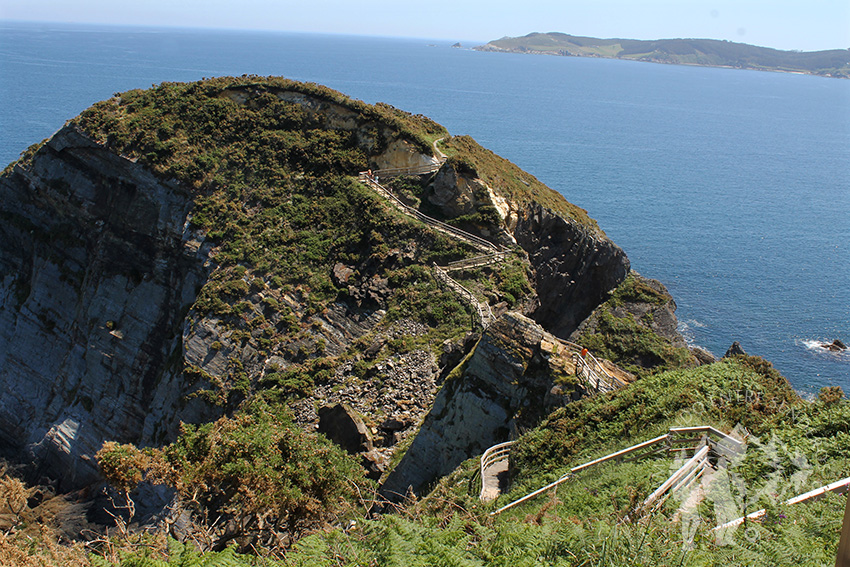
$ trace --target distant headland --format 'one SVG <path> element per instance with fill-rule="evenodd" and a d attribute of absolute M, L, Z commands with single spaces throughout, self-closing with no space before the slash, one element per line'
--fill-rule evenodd
<path fill-rule="evenodd" d="M 850 49 L 840 49 L 810 52 L 786 51 L 726 41 L 707 39 L 672 39 L 650 40 L 608 39 L 574 36 L 563 33 L 552 32 L 548 33 L 532 33 L 522 37 L 505 37 L 474 48 L 479 51 L 487 51 L 621 59 L 673 64 L 736 68 L 808 74 L 840 78 L 850 78 Z"/>

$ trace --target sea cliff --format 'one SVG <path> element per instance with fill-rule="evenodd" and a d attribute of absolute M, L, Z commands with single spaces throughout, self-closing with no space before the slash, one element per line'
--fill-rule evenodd
<path fill-rule="evenodd" d="M 273 78 L 246 77 L 159 86 L 120 94 L 92 107 L 6 169 L 0 179 L 0 385 L 0 446 L 10 461 L 24 465 L 26 478 L 65 491 L 87 487 L 140 467 L 138 477 L 170 483 L 185 502 L 190 475 L 225 470 L 193 459 L 214 457 L 192 453 L 205 436 L 265 426 L 279 435 L 267 450 L 277 455 L 297 452 L 291 427 L 313 436 L 317 428 L 340 442 L 368 477 L 385 482 L 388 492 L 420 491 L 481 450 L 535 424 L 553 408 L 590 394 L 566 369 L 572 358 L 556 348 L 615 295 L 629 274 L 629 260 L 585 212 L 523 171 L 464 136 L 453 137 L 431 120 L 383 105 L 367 105 L 320 86 Z M 665 306 L 666 338 L 639 316 L 633 322 L 665 345 L 683 346 L 675 330 L 674 303 Z M 332 507 L 323 488 L 311 485 L 319 500 L 308 522 L 319 522 Z M 660 363 L 640 355 L 626 361 L 635 375 Z M 265 526 L 293 531 L 293 517 L 281 515 Z M 250 505 L 239 498 L 227 508 L 236 522 Z M 209 496 L 203 514 L 221 513 L 222 500 Z M 609 368 L 615 369 L 621 353 L 611 350 Z M 176 506 L 191 518 L 202 512 Z M 696 364 L 686 353 L 678 364 Z M 229 523 L 217 537 L 230 537 Z"/>

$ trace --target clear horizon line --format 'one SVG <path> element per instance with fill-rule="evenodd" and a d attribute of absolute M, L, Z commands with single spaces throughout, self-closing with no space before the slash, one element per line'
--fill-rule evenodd
<path fill-rule="evenodd" d="M 542 35 L 557 33 L 571 36 L 607 40 L 658 41 L 681 39 L 686 40 L 706 40 L 732 43 L 786 52 L 809 53 L 850 50 L 850 48 L 837 47 L 813 50 L 787 49 L 737 41 L 705 37 L 672 37 L 645 39 L 622 37 L 601 37 L 581 35 L 558 31 L 541 32 L 533 31 L 523 35 L 511 36 L 505 35 L 498 38 L 484 40 L 480 39 L 453 39 L 422 36 L 409 36 L 374 34 L 362 34 L 347 32 L 291 30 L 282 29 L 243 27 L 200 26 L 169 24 L 106 23 L 102 22 L 76 21 L 34 20 L 0 18 L 0 24 L 26 24 L 53 25 L 69 27 L 74 26 L 87 26 L 109 28 L 154 29 L 164 29 L 171 30 L 270 33 L 371 38 L 434 41 L 449 43 L 468 43 L 463 47 L 472 47 L 483 46 L 491 42 L 506 38 L 517 39 L 536 33 Z"/>
<path fill-rule="evenodd" d="M 111 28 L 159 29 L 193 31 L 249 32 L 262 33 L 272 33 L 348 37 L 398 39 L 433 41 L 449 43 L 456 43 L 465 42 L 469 44 L 483 45 L 494 40 L 453 39 L 418 36 L 407 36 L 372 34 L 362 34 L 346 32 L 292 30 L 263 28 L 204 26 L 196 26 L 169 24 L 106 23 L 102 22 L 32 20 L 0 18 L 0 26 L 7 23 L 14 24 L 32 24 L 66 26 L 86 26 Z"/>

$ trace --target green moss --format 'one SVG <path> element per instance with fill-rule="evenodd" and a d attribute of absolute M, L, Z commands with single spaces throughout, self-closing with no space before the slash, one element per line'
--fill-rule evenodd
<path fill-rule="evenodd" d="M 653 305 L 662 305 L 671 300 L 670 296 L 650 286 L 644 278 L 637 277 L 633 274 L 629 274 L 626 278 L 616 289 L 609 300 L 609 305 L 613 307 L 620 306 L 626 303 L 645 303 Z"/>
<path fill-rule="evenodd" d="M 695 361 L 687 348 L 674 347 L 669 340 L 655 333 L 651 328 L 654 318 L 650 310 L 638 319 L 617 309 L 629 304 L 643 304 L 651 308 L 660 307 L 672 301 L 672 297 L 662 291 L 657 290 L 641 277 L 630 274 L 603 304 L 599 306 L 591 317 L 589 326 L 575 340 L 599 356 L 609 360 L 640 377 L 651 373 L 695 365 Z"/>
<path fill-rule="evenodd" d="M 603 309 L 596 314 L 596 331 L 592 333 L 584 333 L 577 340 L 596 355 L 608 359 L 638 376 L 644 376 L 650 373 L 693 365 L 693 359 L 688 349 L 674 347 L 670 342 L 639 323 L 632 316 L 616 317 L 609 311 Z"/>

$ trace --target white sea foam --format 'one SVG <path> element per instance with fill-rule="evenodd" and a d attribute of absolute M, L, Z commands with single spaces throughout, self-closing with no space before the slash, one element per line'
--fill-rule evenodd
<path fill-rule="evenodd" d="M 694 319 L 690 319 L 685 321 L 678 321 L 677 330 L 685 340 L 688 347 L 693 348 L 698 348 L 711 354 L 717 358 L 717 356 L 709 349 L 697 343 L 696 338 L 692 329 L 693 328 L 704 328 L 707 326 Z"/>
<path fill-rule="evenodd" d="M 833 351 L 823 347 L 823 346 L 832 343 L 832 340 L 818 339 L 797 339 L 795 342 L 799 345 L 803 346 L 808 350 L 814 353 L 831 356 L 850 361 L 850 349 L 839 351 Z"/>

